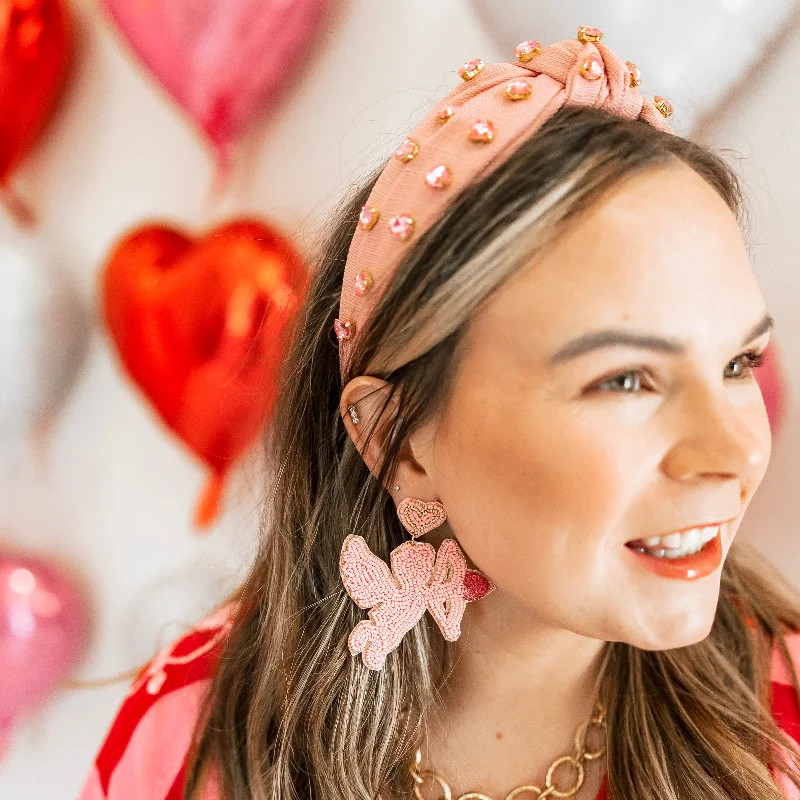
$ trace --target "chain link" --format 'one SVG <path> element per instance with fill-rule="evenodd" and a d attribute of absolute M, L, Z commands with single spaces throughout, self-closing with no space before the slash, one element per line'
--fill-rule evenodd
<path fill-rule="evenodd" d="M 590 720 L 581 724 L 576 731 L 574 740 L 575 754 L 561 756 L 551 763 L 546 773 L 544 790 L 534 785 L 523 785 L 515 788 L 506 795 L 504 800 L 529 800 L 525 795 L 530 795 L 533 800 L 542 800 L 549 797 L 556 798 L 569 798 L 575 796 L 582 786 L 585 778 L 585 767 L 583 763 L 601 758 L 606 752 L 606 731 L 605 708 L 598 700 Z M 418 749 L 414 762 L 408 767 L 414 781 L 413 793 L 416 800 L 427 800 L 422 793 L 422 789 L 426 783 L 437 787 L 441 793 L 436 800 L 453 800 L 452 790 L 444 778 L 432 771 L 419 769 L 421 761 L 421 753 Z M 555 772 L 562 765 L 569 765 L 573 776 L 573 784 L 560 790 L 554 780 Z M 586 749 L 586 736 L 593 727 L 602 735 L 603 744 L 593 751 Z M 477 792 L 469 792 L 460 796 L 455 800 L 494 800 L 490 796 Z"/>

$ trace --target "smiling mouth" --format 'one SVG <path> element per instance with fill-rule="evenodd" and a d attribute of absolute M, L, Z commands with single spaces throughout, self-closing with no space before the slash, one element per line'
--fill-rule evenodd
<path fill-rule="evenodd" d="M 627 542 L 626 546 L 639 553 L 665 559 L 676 559 L 699 553 L 709 542 L 720 534 L 723 522 L 714 525 L 700 526 L 661 536 L 650 537 Z"/>
<path fill-rule="evenodd" d="M 703 525 L 668 534 L 629 541 L 626 545 L 637 565 L 662 578 L 692 581 L 711 575 L 719 568 L 723 560 L 722 531 L 725 525 L 735 522 L 737 516 L 718 523 Z"/>

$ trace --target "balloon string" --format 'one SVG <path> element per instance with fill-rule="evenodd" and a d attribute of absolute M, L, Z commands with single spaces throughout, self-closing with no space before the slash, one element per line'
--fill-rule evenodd
<path fill-rule="evenodd" d="M 218 515 L 224 483 L 224 479 L 222 475 L 214 474 L 208 481 L 203 490 L 195 512 L 194 523 L 199 533 L 204 533 L 206 529 L 212 524 Z"/>
<path fill-rule="evenodd" d="M 214 163 L 214 175 L 207 197 L 207 205 L 215 205 L 222 200 L 229 187 L 232 173 L 232 159 L 230 153 L 226 150 L 220 149 L 217 153 Z"/>
<path fill-rule="evenodd" d="M 71 690 L 86 690 L 99 688 L 127 681 L 133 680 L 138 677 L 145 668 L 149 662 L 145 662 L 139 666 L 114 675 L 93 679 L 68 679 L 62 682 L 61 686 L 66 689 Z"/>

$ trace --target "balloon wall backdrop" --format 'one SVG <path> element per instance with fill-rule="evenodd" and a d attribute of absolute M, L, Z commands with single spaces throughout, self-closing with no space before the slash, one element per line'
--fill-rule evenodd
<path fill-rule="evenodd" d="M 209 472 L 194 513 L 195 526 L 206 530 L 218 517 L 228 474 L 262 433 L 273 409 L 284 347 L 309 283 L 306 265 L 289 237 L 267 221 L 250 215 L 210 226 L 193 219 L 182 226 L 153 219 L 113 233 L 116 241 L 97 265 L 99 318 L 124 374 L 164 426 Z M 24 226 L 33 214 L 10 184 L 50 122 L 71 68 L 74 36 L 67 0 L 0 0 L 0 200 L 9 213 L 0 213 L 0 449 L 53 421 L 80 375 L 91 334 L 87 311 L 56 250 Z M 314 57 L 316 38 L 332 0 L 100 0 L 122 38 L 165 92 L 164 100 L 183 112 L 213 149 L 219 189 L 224 186 L 233 163 L 236 143 L 249 124 L 291 90 L 301 91 L 302 71 Z M 534 37 L 548 43 L 571 36 L 579 24 L 599 25 L 607 31 L 608 44 L 642 69 L 644 88 L 668 96 L 680 111 L 676 129 L 683 134 L 722 100 L 784 23 L 797 4 L 780 0 L 699 0 L 657 4 L 610 0 L 587 12 L 586 0 L 469 0 L 509 59 L 517 42 Z M 44 557 L 0 549 L 0 759 L 14 727 L 50 697 L 77 663 L 88 642 L 89 620 L 86 598 L 69 574 Z M 149 657 L 151 641 L 177 617 L 189 621 L 222 588 L 209 572 L 184 563 L 141 585 L 125 626 L 133 660 Z M 774 343 L 757 375 L 774 435 L 780 432 L 788 403 Z M 103 536 L 120 536 L 118 531 L 100 527 Z M 271 206 L 283 203 L 281 196 L 268 198 Z M 105 95 L 119 90 L 110 81 Z"/>
<path fill-rule="evenodd" d="M 5 443 L 24 437 L 51 420 L 77 378 L 86 353 L 90 334 L 87 313 L 75 287 L 61 265 L 57 263 L 53 250 L 34 234 L 16 229 L 9 219 L 0 212 L 0 375 L 3 381 L 0 396 L 0 455 Z"/>
<path fill-rule="evenodd" d="M 756 373 L 757 380 L 762 393 L 773 436 L 777 435 L 783 424 L 786 405 L 786 384 L 780 368 L 780 361 L 777 349 L 773 339 L 764 353 L 765 359 L 762 365 Z"/>
<path fill-rule="evenodd" d="M 703 114 L 713 109 L 753 64 L 763 57 L 766 45 L 796 10 L 796 3 L 788 0 L 759 0 L 753 3 L 734 0 L 672 0 L 668 2 L 632 2 L 628 0 L 604 0 L 602 4 L 576 0 L 549 2 L 526 0 L 470 0 L 483 24 L 510 59 L 515 45 L 524 40 L 533 39 L 548 43 L 562 39 L 583 24 L 596 25 L 606 32 L 604 41 L 624 58 L 633 61 L 642 71 L 642 91 L 667 96 L 680 112 L 671 121 L 680 133 L 687 134 Z"/>
<path fill-rule="evenodd" d="M 87 644 L 89 619 L 85 598 L 72 580 L 60 569 L 37 556 L 0 553 L 0 759 L 5 751 L 15 723 L 43 702 L 77 663 Z"/>
<path fill-rule="evenodd" d="M 34 145 L 51 116 L 64 83 L 70 61 L 72 46 L 72 28 L 65 0 L 4 0 L 0 5 L 0 195 L 19 221 L 31 222 L 31 211 L 11 190 L 8 182 L 11 174 Z"/>
<path fill-rule="evenodd" d="M 240 220 L 224 224 L 197 238 L 165 225 L 147 225 L 129 233 L 115 246 L 103 269 L 101 294 L 104 318 L 124 366 L 162 420 L 185 445 L 210 468 L 212 476 L 196 511 L 195 522 L 203 528 L 214 521 L 226 472 L 256 437 L 272 407 L 285 332 L 303 297 L 307 278 L 301 260 L 289 241 L 268 224 L 255 220 Z"/>
<path fill-rule="evenodd" d="M 271 106 L 295 80 L 298 65 L 313 52 L 314 36 L 329 0 L 202 0 L 149 0 L 142 2 L 127 0 L 103 0 L 121 32 L 144 64 L 211 143 L 216 154 L 221 183 L 225 181 L 233 159 L 233 146 L 238 136 L 258 112 Z"/>

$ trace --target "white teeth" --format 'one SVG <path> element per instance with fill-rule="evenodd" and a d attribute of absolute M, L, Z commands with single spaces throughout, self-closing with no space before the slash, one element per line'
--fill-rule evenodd
<path fill-rule="evenodd" d="M 657 536 L 644 539 L 644 544 L 648 547 L 657 547 L 661 542 L 661 538 Z"/>
<path fill-rule="evenodd" d="M 692 529 L 683 536 L 682 546 L 686 549 L 693 551 L 700 549 L 701 545 L 700 543 L 701 533 L 700 529 Z"/>
<path fill-rule="evenodd" d="M 720 526 L 707 526 L 702 528 L 694 528 L 681 533 L 674 533 L 659 537 L 649 537 L 643 540 L 634 548 L 639 552 L 647 553 L 662 558 L 674 559 L 698 552 L 719 533 Z"/>
<path fill-rule="evenodd" d="M 718 531 L 718 526 L 709 526 L 701 529 L 700 536 L 701 542 L 706 543 L 715 537 Z"/>

